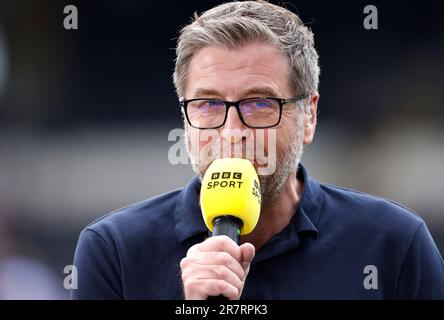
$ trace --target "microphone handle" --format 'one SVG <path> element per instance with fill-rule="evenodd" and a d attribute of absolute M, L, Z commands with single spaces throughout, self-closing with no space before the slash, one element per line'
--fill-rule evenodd
<path fill-rule="evenodd" d="M 227 236 L 238 244 L 240 243 L 240 231 L 243 225 L 242 220 L 236 217 L 229 215 L 220 216 L 215 218 L 213 222 L 213 231 L 212 236 L 225 235 Z M 209 296 L 206 300 L 230 300 L 222 295 L 217 296 Z"/>
<path fill-rule="evenodd" d="M 240 231 L 243 225 L 242 220 L 236 217 L 229 215 L 220 216 L 215 218 L 213 222 L 213 229 L 212 236 L 223 235 L 227 236 L 239 245 L 240 239 Z"/>

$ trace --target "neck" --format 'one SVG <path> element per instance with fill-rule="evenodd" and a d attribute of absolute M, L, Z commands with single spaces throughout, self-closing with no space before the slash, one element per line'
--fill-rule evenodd
<path fill-rule="evenodd" d="M 290 174 L 281 191 L 272 201 L 262 207 L 258 223 L 253 232 L 245 236 L 241 236 L 241 243 L 250 242 L 255 246 L 257 252 L 264 244 L 288 225 L 298 206 L 303 192 L 303 182 L 297 179 L 296 173 Z"/>

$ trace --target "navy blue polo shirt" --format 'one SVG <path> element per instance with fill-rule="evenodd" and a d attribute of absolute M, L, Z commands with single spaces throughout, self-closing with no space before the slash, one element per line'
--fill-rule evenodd
<path fill-rule="evenodd" d="M 241 299 L 444 299 L 444 265 L 443 260 L 423 220 L 412 211 L 393 202 L 363 193 L 320 183 L 308 176 L 304 167 L 300 165 L 297 176 L 305 184 L 301 201 L 290 223 L 280 232 L 273 237 L 257 252 L 250 269 Z M 179 263 L 191 246 L 205 240 L 208 233 L 202 218 L 198 200 L 200 181 L 195 178 L 184 188 L 164 194 L 118 210 L 95 221 L 81 232 L 76 251 L 74 264 L 78 271 L 78 289 L 72 291 L 73 299 L 183 299 Z"/>

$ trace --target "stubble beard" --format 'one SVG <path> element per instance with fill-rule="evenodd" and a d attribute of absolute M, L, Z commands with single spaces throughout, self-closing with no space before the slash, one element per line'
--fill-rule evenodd
<path fill-rule="evenodd" d="M 276 139 L 276 163 L 274 172 L 267 175 L 258 175 L 260 182 L 262 202 L 262 207 L 266 207 L 271 205 L 281 192 L 291 174 L 295 175 L 303 153 L 303 142 L 304 134 L 303 121 L 302 117 L 296 117 L 296 125 L 288 130 L 282 130 L 284 134 L 288 135 L 286 139 Z M 191 161 L 192 169 L 202 182 L 204 174 L 211 163 L 213 159 L 200 159 L 201 155 L 192 151 L 191 144 L 191 140 L 188 129 L 185 123 L 185 139 L 188 155 Z M 243 152 L 243 158 L 245 158 L 245 152 Z"/>

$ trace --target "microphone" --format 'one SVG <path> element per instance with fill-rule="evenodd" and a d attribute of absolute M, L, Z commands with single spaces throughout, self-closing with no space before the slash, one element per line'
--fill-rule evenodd
<path fill-rule="evenodd" d="M 202 184 L 200 198 L 202 214 L 206 225 L 212 233 L 212 236 L 222 235 L 226 235 L 239 245 L 240 236 L 248 234 L 253 231 L 258 221 L 260 212 L 261 199 L 259 179 L 255 169 L 249 160 L 238 158 L 222 158 L 214 160 L 207 170 L 202 180 Z"/>
<path fill-rule="evenodd" d="M 260 186 L 258 176 L 254 167 L 249 160 L 238 158 L 223 158 L 214 160 L 207 170 L 202 180 L 202 184 L 200 196 L 201 208 L 203 218 L 208 229 L 212 232 L 212 236 L 223 235 L 227 236 L 238 244 L 240 241 L 240 235 L 245 235 L 253 231 L 259 219 L 261 202 Z M 222 294 L 216 297 L 211 296 L 206 300 L 228 300 Z"/>

